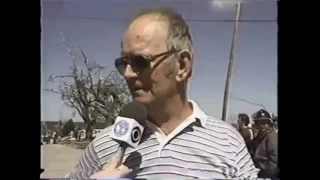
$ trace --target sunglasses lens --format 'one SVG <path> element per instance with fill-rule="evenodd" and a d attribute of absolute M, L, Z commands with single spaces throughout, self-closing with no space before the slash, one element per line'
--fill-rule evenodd
<path fill-rule="evenodd" d="M 115 60 L 115 66 L 119 73 L 122 74 L 123 74 L 127 63 L 126 62 L 123 58 L 119 58 Z"/>
<path fill-rule="evenodd" d="M 115 66 L 117 69 L 122 65 L 124 65 L 124 62 L 122 58 L 117 58 L 115 61 Z"/>
<path fill-rule="evenodd" d="M 132 66 L 141 70 L 145 69 L 145 68 L 149 67 L 149 65 L 150 61 L 143 56 L 139 55 L 140 56 L 136 56 L 131 59 Z"/>
<path fill-rule="evenodd" d="M 130 57 L 130 59 L 127 59 L 123 57 L 119 58 L 115 60 L 115 66 L 120 73 L 123 74 L 123 72 L 125 69 L 127 64 L 130 64 L 132 68 L 133 68 L 140 71 L 146 69 L 144 68 L 148 68 L 150 64 L 150 60 L 147 59 L 143 56 L 140 55 L 136 56 Z"/>

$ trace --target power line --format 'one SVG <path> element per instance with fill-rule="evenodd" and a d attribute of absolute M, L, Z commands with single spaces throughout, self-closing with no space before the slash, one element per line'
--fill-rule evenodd
<path fill-rule="evenodd" d="M 267 110 L 265 106 L 261 104 L 257 103 L 254 103 L 250 101 L 240 98 L 239 98 L 235 96 L 230 93 L 231 99 L 233 99 L 248 103 L 249 104 L 256 106 L 260 106 L 261 107 L 265 110 Z"/>
<path fill-rule="evenodd" d="M 64 16 L 57 16 L 53 17 L 48 16 L 44 16 L 43 19 L 87 19 L 98 20 L 115 21 L 127 21 L 127 19 L 121 18 L 111 18 L 93 17 L 88 17 Z M 185 19 L 185 21 L 190 22 L 236 22 L 237 20 L 227 19 L 229 20 L 212 20 L 206 19 Z M 238 20 L 239 23 L 240 22 L 277 22 L 277 20 L 271 19 L 265 19 L 263 20 Z"/>

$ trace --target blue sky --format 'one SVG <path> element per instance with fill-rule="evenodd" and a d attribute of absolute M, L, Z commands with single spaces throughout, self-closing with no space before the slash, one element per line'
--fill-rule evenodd
<path fill-rule="evenodd" d="M 78 45 L 84 49 L 88 57 L 100 64 L 107 67 L 105 74 L 115 69 L 113 64 L 115 59 L 120 53 L 120 39 L 126 24 L 120 19 L 126 19 L 136 8 L 152 6 L 169 6 L 174 8 L 187 19 L 216 20 L 225 20 L 235 19 L 235 7 L 215 8 L 211 2 L 204 0 L 192 1 L 188 0 L 172 1 L 128 1 L 120 0 L 116 1 L 106 0 L 71 0 L 65 1 L 43 0 L 42 5 L 42 88 L 56 88 L 57 86 L 47 81 L 48 77 L 52 74 L 57 75 L 66 75 L 72 62 L 65 45 L 62 42 L 61 32 L 65 33 L 68 43 Z M 240 22 L 239 40 L 236 45 L 236 57 L 231 88 L 232 95 L 255 103 L 263 104 L 271 112 L 277 114 L 277 22 Z M 189 90 L 189 98 L 196 100 L 207 113 L 220 119 L 222 111 L 222 104 L 234 22 L 188 22 L 194 41 L 195 54 L 194 73 L 191 79 Z M 246 20 L 277 20 L 277 8 L 276 1 L 252 1 L 244 1 L 241 19 Z M 55 121 L 61 118 L 70 118 L 73 110 L 64 106 L 58 94 L 42 91 L 42 120 Z M 229 102 L 229 116 L 244 112 L 250 115 L 261 108 L 242 101 L 231 98 Z M 76 120 L 82 120 L 77 115 Z"/>

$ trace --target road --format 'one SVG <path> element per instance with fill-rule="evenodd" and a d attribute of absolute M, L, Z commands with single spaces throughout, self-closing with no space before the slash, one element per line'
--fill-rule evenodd
<path fill-rule="evenodd" d="M 42 145 L 42 156 L 41 167 L 46 171 L 41 174 L 41 178 L 62 178 L 69 172 L 73 169 L 81 156 L 84 150 L 72 148 L 64 145 L 56 145 L 50 144 L 48 145 Z"/>

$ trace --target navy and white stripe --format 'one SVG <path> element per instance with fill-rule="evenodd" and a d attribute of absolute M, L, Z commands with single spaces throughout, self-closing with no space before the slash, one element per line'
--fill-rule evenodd
<path fill-rule="evenodd" d="M 245 179 L 253 179 L 257 178 L 258 169 L 256 169 L 242 137 L 236 129 L 231 125 L 225 122 L 206 115 L 198 106 L 195 102 L 191 101 L 194 113 L 187 119 L 191 120 L 186 122 L 185 126 L 181 125 L 181 130 L 175 133 L 171 138 L 162 142 L 153 128 L 146 128 L 140 144 L 136 149 L 128 148 L 123 159 L 123 163 L 133 170 L 131 177 L 152 179 L 157 178 L 203 178 L 226 179 L 230 178 Z M 109 133 L 113 127 L 108 127 L 100 133 L 85 151 L 74 172 L 70 174 L 70 178 L 86 179 L 103 167 L 117 151 L 118 144 L 109 137 Z"/>

